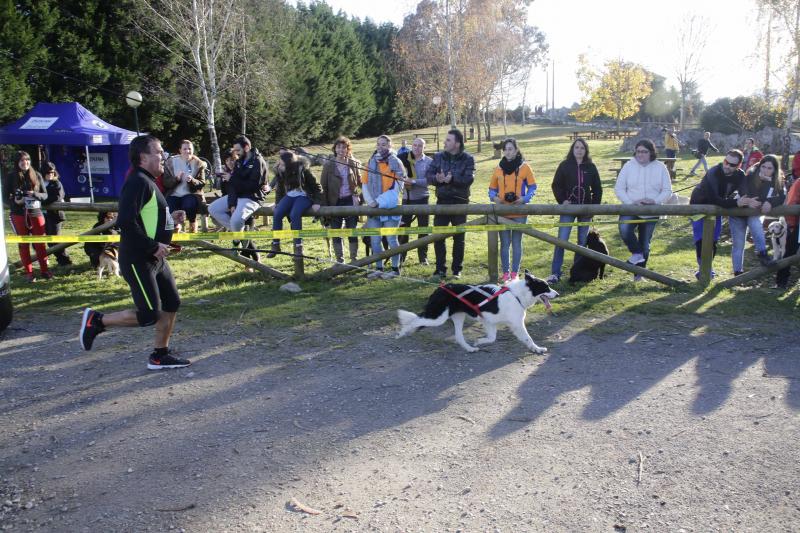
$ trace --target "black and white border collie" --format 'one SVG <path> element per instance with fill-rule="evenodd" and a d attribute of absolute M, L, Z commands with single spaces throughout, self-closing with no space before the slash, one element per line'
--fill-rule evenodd
<path fill-rule="evenodd" d="M 403 337 L 423 327 L 437 327 L 451 319 L 455 327 L 455 340 L 468 352 L 476 352 L 479 348 L 471 345 L 464 339 L 463 330 L 464 321 L 468 315 L 482 322 L 487 336 L 477 340 L 476 345 L 490 344 L 496 340 L 497 328 L 501 325 L 507 325 L 512 332 L 529 350 L 539 354 L 546 352 L 546 348 L 538 346 L 529 335 L 525 326 L 526 310 L 537 302 L 541 302 L 549 312 L 551 308 L 550 300 L 557 297 L 558 293 L 550 288 L 547 282 L 533 276 L 526 270 L 524 276 L 505 285 L 509 289 L 480 307 L 481 315 L 477 314 L 475 310 L 441 287 L 437 288 L 429 298 L 423 313 L 419 315 L 403 310 L 398 310 L 398 316 L 401 328 L 396 338 Z M 463 297 L 475 306 L 487 299 L 485 293 L 493 294 L 503 288 L 497 285 L 482 285 L 477 287 L 480 291 L 471 291 Z M 455 294 L 462 294 L 475 286 L 462 284 L 449 284 L 445 286 Z"/>

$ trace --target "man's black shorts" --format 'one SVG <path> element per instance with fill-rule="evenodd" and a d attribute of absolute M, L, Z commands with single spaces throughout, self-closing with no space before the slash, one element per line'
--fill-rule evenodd
<path fill-rule="evenodd" d="M 137 318 L 141 326 L 153 325 L 158 319 L 160 311 L 171 312 L 177 312 L 180 305 L 180 299 L 175 281 L 168 263 L 165 259 L 159 259 L 153 262 L 138 262 L 134 263 L 120 262 L 120 273 L 130 287 L 132 295 L 137 311 Z"/>

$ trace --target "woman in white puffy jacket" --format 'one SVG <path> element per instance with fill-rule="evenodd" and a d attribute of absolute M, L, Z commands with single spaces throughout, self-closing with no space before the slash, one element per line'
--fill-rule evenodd
<path fill-rule="evenodd" d="M 670 198 L 672 191 L 669 172 L 663 163 L 656 160 L 657 156 L 655 144 L 647 138 L 637 142 L 633 158 L 624 165 L 616 181 L 615 192 L 621 203 L 632 205 L 655 205 L 662 204 Z M 650 252 L 650 244 L 658 216 L 645 216 L 621 215 L 620 222 L 652 219 L 652 221 L 629 224 L 620 224 L 620 235 L 632 255 L 627 262 L 645 268 Z M 638 281 L 641 277 L 635 276 L 633 280 Z"/>

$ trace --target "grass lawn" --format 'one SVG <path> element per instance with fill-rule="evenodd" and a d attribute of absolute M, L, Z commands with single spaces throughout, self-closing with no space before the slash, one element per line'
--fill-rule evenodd
<path fill-rule="evenodd" d="M 364 316 L 401 307 L 418 311 L 433 287 L 404 280 L 368 282 L 358 275 L 345 275 L 331 282 L 303 282 L 303 293 L 293 295 L 277 291 L 281 283 L 245 272 L 241 266 L 214 254 L 185 247 L 183 252 L 170 259 L 183 299 L 182 318 L 202 325 L 217 321 L 299 328 L 335 326 L 344 317 L 362 320 Z M 788 316 L 797 309 L 800 301 L 796 288 L 781 294 L 769 289 L 774 279 L 765 277 L 760 283 L 732 291 L 701 291 L 695 287 L 676 292 L 654 282 L 632 283 L 630 275 L 609 267 L 605 280 L 574 288 L 563 282 L 555 287 L 563 295 L 554 303 L 558 316 L 576 323 L 607 317 L 637 307 L 643 320 L 671 319 L 687 312 L 725 315 L 755 326 L 764 314 Z M 42 321 L 48 312 L 75 312 L 90 304 L 104 310 L 121 309 L 131 305 L 128 289 L 123 279 L 97 281 L 80 246 L 70 248 L 75 265 L 68 269 L 55 267 L 55 280 L 27 285 L 17 269 L 12 276 L 14 306 L 34 313 Z M 508 133 L 518 139 L 521 149 L 534 170 L 539 187 L 533 203 L 555 203 L 550 187 L 555 168 L 568 150 L 567 128 L 513 125 Z M 667 275 L 692 282 L 696 267 L 689 220 L 675 217 L 659 224 L 655 234 L 649 267 Z M 620 141 L 590 141 L 590 151 L 603 179 L 605 203 L 616 203 L 611 157 L 619 156 Z M 467 234 L 464 282 L 486 282 L 486 235 Z M 523 266 L 542 278 L 550 273 L 552 246 L 525 236 Z M 477 173 L 471 196 L 474 201 L 486 203 L 489 178 L 496 163 L 491 146 L 484 143 L 483 152 L 476 155 Z M 615 225 L 598 225 L 614 256 L 625 259 L 628 255 Z M 730 242 L 723 239 L 714 267 L 720 279 L 730 277 Z M 67 232 L 80 232 L 90 227 L 96 217 L 91 214 L 68 213 Z M 404 275 L 428 279 L 434 266 L 420 266 L 413 251 L 408 257 Z M 698 179 L 684 177 L 695 160 L 685 153 L 675 167 L 682 169 L 674 186 L 678 189 L 694 184 Z M 355 155 L 365 164 L 374 147 L 374 138 L 354 142 Z M 327 257 L 323 240 L 306 241 L 307 254 Z M 280 257 L 268 263 L 286 272 L 292 271 L 289 257 Z M 748 267 L 756 262 L 750 244 L 745 252 Z M 411 140 L 409 131 L 392 135 L 398 147 L 402 138 Z M 17 246 L 8 247 L 11 262 L 18 259 Z M 305 267 L 308 273 L 330 266 L 309 264 Z M 308 150 L 329 153 L 329 147 L 314 146 Z M 573 254 L 566 253 L 564 269 L 568 270 Z M 502 126 L 492 128 L 496 138 L 501 138 Z M 721 161 L 719 154 L 708 159 L 711 165 Z M 536 222 L 555 221 L 555 217 L 539 217 Z M 598 222 L 614 221 L 613 217 L 599 217 Z M 474 153 L 475 143 L 469 142 L 467 149 Z M 432 246 L 428 258 L 434 260 Z M 416 132 L 434 132 L 433 128 Z"/>

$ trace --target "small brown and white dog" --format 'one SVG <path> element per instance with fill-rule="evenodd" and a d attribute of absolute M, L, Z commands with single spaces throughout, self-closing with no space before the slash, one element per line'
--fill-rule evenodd
<path fill-rule="evenodd" d="M 780 217 L 779 220 L 771 222 L 768 227 L 767 232 L 771 239 L 773 252 L 773 259 L 777 261 L 783 258 L 785 254 L 787 237 L 787 224 L 784 217 Z"/>
<path fill-rule="evenodd" d="M 506 325 L 518 340 L 522 342 L 530 351 L 540 354 L 545 353 L 547 349 L 536 344 L 528 333 L 525 324 L 526 312 L 528 308 L 540 301 L 549 312 L 551 308 L 550 300 L 557 297 L 558 293 L 551 288 L 547 282 L 533 276 L 526 270 L 524 276 L 508 283 L 503 287 L 496 285 L 488 285 L 474 286 L 462 284 L 450 284 L 437 288 L 429 298 L 424 310 L 420 315 L 404 310 L 398 310 L 400 328 L 397 339 L 424 327 L 436 327 L 442 325 L 449 319 L 454 323 L 456 342 L 467 352 L 477 351 L 479 347 L 470 345 L 463 336 L 464 320 L 469 316 L 481 322 L 487 335 L 477 340 L 476 345 L 495 343 L 498 326 Z"/>
<path fill-rule="evenodd" d="M 120 272 L 118 260 L 118 250 L 117 246 L 108 246 L 107 244 L 104 248 L 98 259 L 97 276 L 98 281 L 102 280 L 103 272 L 107 270 L 110 276 L 112 274 L 118 277 L 120 276 Z"/>

